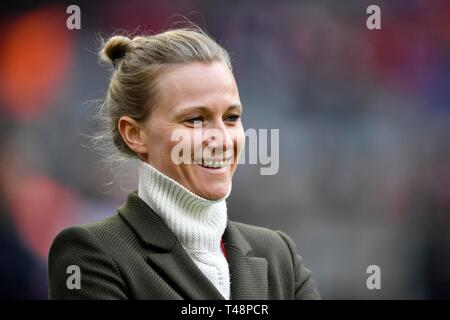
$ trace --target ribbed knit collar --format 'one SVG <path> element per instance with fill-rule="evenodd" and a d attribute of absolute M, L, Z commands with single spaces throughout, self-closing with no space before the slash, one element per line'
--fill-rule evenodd
<path fill-rule="evenodd" d="M 231 191 L 231 183 L 227 194 L 222 198 L 218 200 L 212 200 L 206 199 L 195 194 L 173 179 L 165 175 L 149 164 L 141 160 L 137 160 L 139 177 L 138 196 L 143 200 L 162 218 L 169 228 L 175 235 L 184 247 L 194 251 L 206 251 L 215 252 L 220 251 L 220 242 L 226 227 L 227 221 L 227 211 L 226 200 Z"/>

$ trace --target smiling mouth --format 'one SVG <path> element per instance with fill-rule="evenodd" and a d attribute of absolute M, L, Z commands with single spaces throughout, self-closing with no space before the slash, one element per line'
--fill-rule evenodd
<path fill-rule="evenodd" d="M 205 168 L 219 169 L 224 167 L 230 164 L 231 162 L 231 157 L 225 160 L 210 160 L 202 159 L 202 161 L 201 166 Z"/>

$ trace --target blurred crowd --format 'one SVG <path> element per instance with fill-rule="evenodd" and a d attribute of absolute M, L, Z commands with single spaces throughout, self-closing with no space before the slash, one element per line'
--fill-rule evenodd
<path fill-rule="evenodd" d="M 280 128 L 280 170 L 275 176 L 260 176 L 258 165 L 240 165 L 233 181 L 233 191 L 228 202 L 230 219 L 285 231 L 294 239 L 307 267 L 311 269 L 323 297 L 327 299 L 417 299 L 450 298 L 450 2 L 442 0 L 376 1 L 381 10 L 381 30 L 368 30 L 366 9 L 373 1 L 227 1 L 174 0 L 114 1 L 104 2 L 75 1 L 81 10 L 81 30 L 68 30 L 66 8 L 74 2 L 48 1 L 25 1 L 6 4 L 0 14 L 0 174 L 0 299 L 47 299 L 47 256 L 51 242 L 57 233 L 67 226 L 91 222 L 113 214 L 129 192 L 137 187 L 136 172 L 132 167 L 124 168 L 119 178 L 103 165 L 97 153 L 88 147 L 86 136 L 95 132 L 96 125 L 92 115 L 106 91 L 111 71 L 98 63 L 99 40 L 115 32 L 138 33 L 164 30 L 187 18 L 203 27 L 229 51 L 244 108 L 243 121 L 245 128 Z M 381 290 L 367 290 L 368 265 L 378 265 L 381 270 Z"/>

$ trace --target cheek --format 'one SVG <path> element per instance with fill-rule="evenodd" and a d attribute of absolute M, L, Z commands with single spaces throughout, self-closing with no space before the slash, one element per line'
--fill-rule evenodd
<path fill-rule="evenodd" d="M 238 156 L 239 156 L 241 152 L 245 145 L 245 134 L 242 126 L 241 126 L 235 130 L 234 133 L 234 138 L 235 150 Z"/>
<path fill-rule="evenodd" d="M 174 164 L 179 164 L 181 161 L 188 164 L 193 160 L 196 161 L 201 161 L 202 147 L 201 130 L 199 135 L 196 130 L 193 130 L 185 128 L 176 128 L 175 130 L 170 130 L 163 136 L 165 148 L 162 152 L 164 152 L 164 157 L 168 156 Z M 175 160 L 171 158 L 173 156 L 177 158 Z"/>
<path fill-rule="evenodd" d="M 163 128 L 154 127 L 152 130 L 148 130 L 147 133 L 149 138 L 148 140 L 148 144 L 149 153 L 158 158 L 163 159 L 167 159 L 167 157 L 170 157 L 171 151 L 173 147 L 177 142 L 175 141 L 171 142 L 171 131 Z"/>

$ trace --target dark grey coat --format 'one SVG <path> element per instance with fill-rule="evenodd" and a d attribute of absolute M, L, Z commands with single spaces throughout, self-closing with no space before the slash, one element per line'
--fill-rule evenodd
<path fill-rule="evenodd" d="M 129 194 L 125 203 L 118 209 L 118 213 L 96 223 L 64 229 L 55 239 L 49 252 L 49 295 L 51 299 L 225 299 L 198 268 L 163 221 L 134 191 Z M 285 234 L 281 232 L 235 222 L 229 220 L 223 237 L 230 271 L 231 291 L 231 299 L 320 299 L 319 293 L 309 270 L 302 265 L 301 258 L 297 253 L 293 241 Z M 66 270 L 71 264 L 80 267 L 81 289 L 68 289 L 67 280 L 72 274 Z"/>

